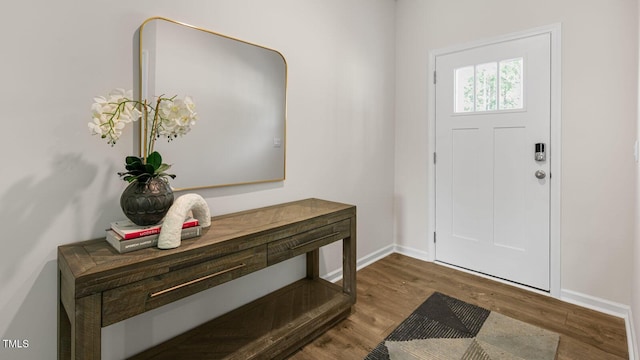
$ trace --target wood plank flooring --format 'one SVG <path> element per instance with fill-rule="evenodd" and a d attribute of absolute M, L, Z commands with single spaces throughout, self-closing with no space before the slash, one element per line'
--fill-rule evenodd
<path fill-rule="evenodd" d="M 628 359 L 628 352 L 624 320 L 560 301 L 550 297 L 531 292 L 436 264 L 418 260 L 398 254 L 393 254 L 357 272 L 357 302 L 352 313 L 349 317 L 290 357 L 295 360 L 311 360 L 362 359 L 418 306 L 434 292 L 438 291 L 465 301 L 558 333 L 560 337 L 557 359 L 604 360 Z"/>

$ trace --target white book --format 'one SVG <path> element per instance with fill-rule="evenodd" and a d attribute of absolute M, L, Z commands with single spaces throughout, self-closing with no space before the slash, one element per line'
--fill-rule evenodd
<path fill-rule="evenodd" d="M 159 233 L 130 239 L 125 239 L 117 233 L 111 229 L 106 231 L 106 241 L 115 249 L 120 253 L 124 253 L 140 249 L 156 246 L 159 238 Z M 201 226 L 197 225 L 186 228 L 183 228 L 181 234 L 181 239 L 187 239 L 199 236 L 201 235 Z"/>

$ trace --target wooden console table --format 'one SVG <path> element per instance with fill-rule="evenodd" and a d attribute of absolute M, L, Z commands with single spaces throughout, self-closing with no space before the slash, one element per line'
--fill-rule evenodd
<path fill-rule="evenodd" d="M 307 254 L 307 277 L 219 317 L 142 353 L 135 355 L 134 359 L 270 359 L 285 358 L 347 316 L 356 300 L 356 206 L 315 199 L 308 199 L 294 202 L 214 217 L 210 228 L 204 229 L 202 237 L 184 240 L 179 248 L 168 250 L 150 248 L 123 254 L 117 253 L 103 238 L 60 246 L 58 252 L 60 299 L 58 322 L 58 359 L 101 359 L 101 328 L 302 254 Z M 343 284 L 339 286 L 319 278 L 319 247 L 343 239 Z"/>

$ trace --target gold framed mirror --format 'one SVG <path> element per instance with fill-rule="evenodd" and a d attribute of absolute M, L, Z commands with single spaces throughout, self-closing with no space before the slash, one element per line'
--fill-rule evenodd
<path fill-rule="evenodd" d="M 182 190 L 281 181 L 285 180 L 286 138 L 287 64 L 283 55 L 275 50 L 163 17 L 151 17 L 140 26 L 139 41 L 139 88 L 140 100 L 153 103 L 158 96 L 190 96 L 195 103 L 198 116 L 197 123 L 189 133 L 170 142 L 160 138 L 156 141 L 155 149 L 162 154 L 164 162 L 172 165 L 171 172 L 178 176 L 170 182 L 175 190 Z M 147 126 L 141 123 L 140 153 L 146 157 Z"/>

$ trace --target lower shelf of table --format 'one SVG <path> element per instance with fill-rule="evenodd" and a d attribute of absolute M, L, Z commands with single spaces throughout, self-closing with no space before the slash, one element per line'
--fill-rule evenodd
<path fill-rule="evenodd" d="M 155 347 L 134 356 L 130 359 L 271 359 L 284 358 L 294 352 L 348 315 L 352 305 L 350 296 L 342 291 L 341 287 L 321 279 L 303 279 L 285 287 L 221 316 Z"/>

